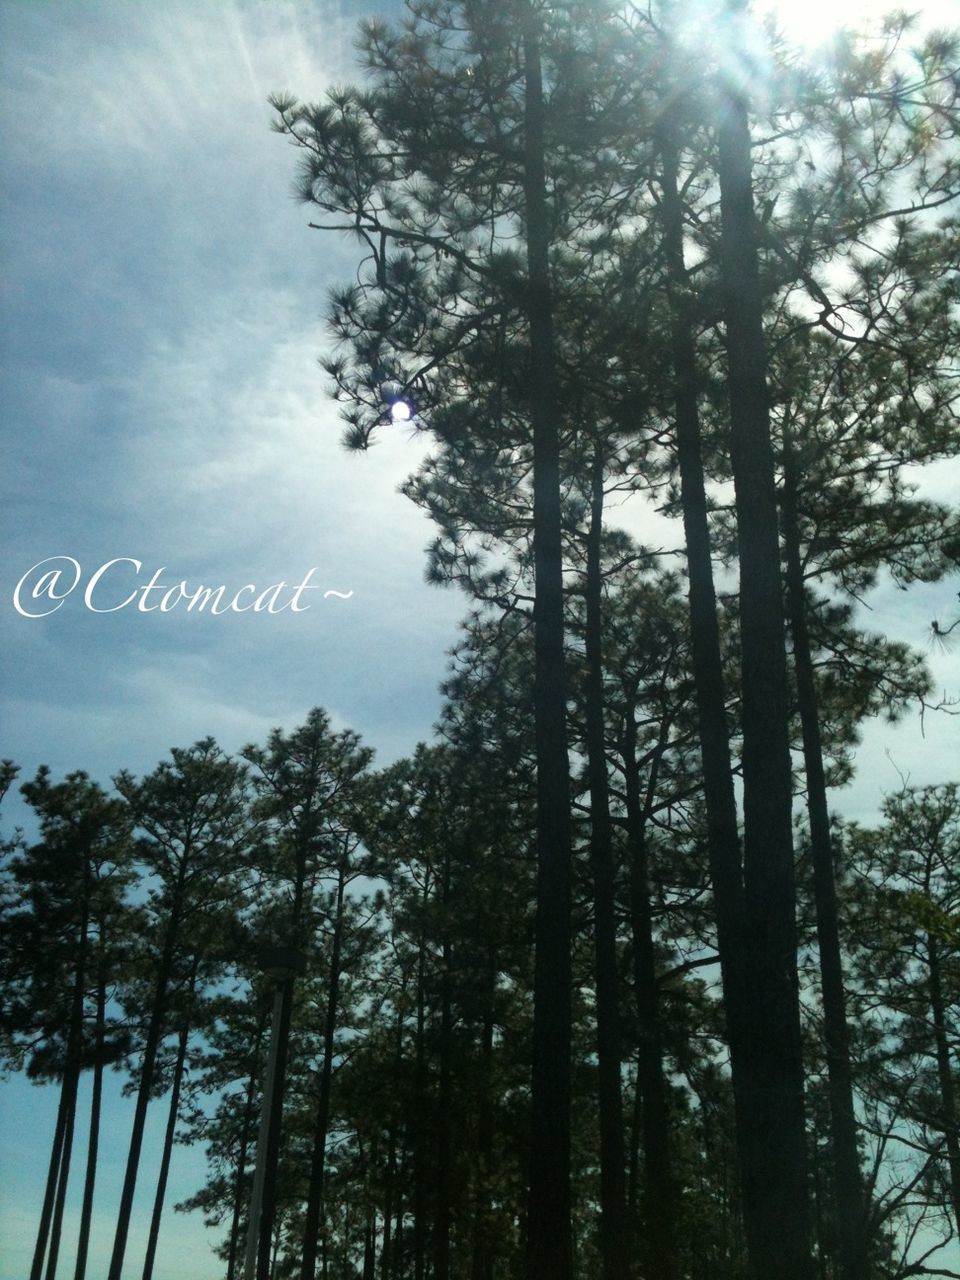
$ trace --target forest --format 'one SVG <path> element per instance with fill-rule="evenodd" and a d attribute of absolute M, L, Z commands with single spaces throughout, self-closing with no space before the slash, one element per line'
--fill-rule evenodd
<path fill-rule="evenodd" d="M 918 489 L 920 469 L 958 454 L 960 38 L 894 14 L 867 37 L 840 32 L 814 56 L 792 47 L 739 0 L 407 0 L 404 19 L 360 24 L 357 79 L 313 102 L 276 92 L 270 106 L 307 214 L 304 255 L 344 240 L 357 266 L 326 302 L 331 342 L 321 359 L 352 450 L 365 452 L 386 432 L 411 431 L 430 445 L 402 490 L 434 523 L 425 574 L 468 599 L 432 741 L 378 769 L 373 748 L 321 707 L 232 756 L 210 736 L 104 788 L 80 768 L 59 779 L 3 761 L 0 795 L 19 785 L 38 834 L 6 836 L 0 869 L 0 1053 L 4 1066 L 60 1091 L 30 1280 L 87 1276 L 105 1078 L 119 1072 L 135 1101 L 108 1280 L 153 1275 L 165 1211 L 199 1210 L 215 1234 L 226 1280 L 889 1280 L 960 1275 L 960 783 L 900 787 L 871 825 L 841 815 L 857 742 L 872 719 L 957 714 L 957 699 L 935 690 L 922 653 L 865 627 L 859 605 L 882 577 L 902 587 L 945 580 L 960 567 L 959 513 Z M 178 1143 L 206 1151 L 208 1178 L 185 1203 L 167 1204 L 168 1173 Z M 154 1195 L 146 1257 L 127 1247 L 137 1185 Z M 63 1240 L 68 1180 L 84 1186 L 79 1240 Z M 141 1159 L 147 1115 L 166 1117 L 158 1167 Z M 949 645 L 953 617 L 933 623 L 931 641 Z M 92 1080 L 88 1115 L 77 1106 L 81 1077 Z"/>

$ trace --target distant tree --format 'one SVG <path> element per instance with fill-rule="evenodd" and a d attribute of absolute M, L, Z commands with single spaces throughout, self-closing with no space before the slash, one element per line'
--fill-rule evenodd
<path fill-rule="evenodd" d="M 960 1072 L 960 1043 L 956 1031 L 960 1014 L 960 936 L 957 929 L 960 892 L 957 870 L 960 851 L 960 787 L 953 783 L 927 787 L 908 787 L 884 802 L 885 825 L 871 830 L 850 824 L 844 831 L 844 860 L 851 874 L 849 927 L 856 979 L 856 1004 L 867 1027 L 874 1030 L 876 1039 L 874 1075 L 898 1124 L 890 1134 L 873 1136 L 917 1153 L 922 1174 L 924 1157 L 931 1162 L 923 1180 L 931 1196 L 952 1216 L 954 1238 L 960 1237 L 960 1118 L 957 1101 Z M 879 1186 L 876 1217 L 889 1213 L 890 1190 Z"/>
<path fill-rule="evenodd" d="M 48 768 L 42 766 L 33 780 L 23 784 L 20 790 L 37 815 L 41 840 L 13 854 L 7 868 L 20 899 L 6 918 L 5 972 L 7 1032 L 16 1058 L 33 1078 L 59 1078 L 61 1095 L 31 1276 L 38 1280 L 45 1267 L 50 1280 L 56 1275 L 75 1128 L 78 1083 L 84 1067 L 93 1066 L 94 1077 L 76 1273 L 79 1280 L 85 1271 L 96 1174 L 103 1073 L 106 1062 L 122 1053 L 123 1033 L 111 1027 L 107 1012 L 108 992 L 116 985 L 131 944 L 133 914 L 124 899 L 131 881 L 129 821 L 122 803 L 109 797 L 82 771 L 72 772 L 60 783 L 52 783 Z"/>
<path fill-rule="evenodd" d="M 201 945 L 191 945 L 185 940 L 176 959 L 167 998 L 167 1022 L 175 1037 L 174 1045 L 165 1051 L 161 1045 L 155 1068 L 154 1090 L 157 1095 L 168 1092 L 167 1114 L 141 1280 L 151 1280 L 156 1259 L 172 1154 L 182 1116 L 182 1096 L 188 1080 L 188 1069 L 199 1061 L 221 1005 L 215 994 L 223 984 L 243 972 L 249 959 L 250 943 L 240 915 L 246 903 L 227 892 L 221 911 L 213 907 L 205 917 Z"/>
<path fill-rule="evenodd" d="M 681 1273 L 680 1183 L 667 1059 L 668 1017 L 661 970 L 666 916 L 664 884 L 684 880 L 682 844 L 655 833 L 683 813 L 692 796 L 700 794 L 694 723 L 687 711 L 691 696 L 686 618 L 674 576 L 650 575 L 626 583 L 608 606 L 605 630 L 608 718 L 606 756 L 616 764 L 611 786 L 618 799 L 616 813 L 623 832 L 624 889 L 620 889 L 629 926 L 637 1060 L 635 1116 L 631 1158 L 631 1203 L 641 1211 L 643 1256 L 646 1266 L 666 1280 Z M 662 860 L 655 854 L 664 845 Z"/>
<path fill-rule="evenodd" d="M 3 799 L 12 784 L 20 772 L 20 768 L 11 759 L 5 758 L 0 761 L 0 802 Z"/>
<path fill-rule="evenodd" d="M 122 1271 L 148 1107 L 154 1088 L 158 1053 L 170 1029 L 171 997 L 185 950 L 197 956 L 216 943 L 217 932 L 212 923 L 227 909 L 241 905 L 251 833 L 245 767 L 228 759 L 210 737 L 189 748 L 172 748 L 171 757 L 139 781 L 126 771 L 116 775 L 115 785 L 126 802 L 137 833 L 137 857 L 153 880 L 146 905 L 150 921 L 144 940 L 148 950 L 141 958 L 148 976 L 142 1056 L 136 1071 L 136 1103 L 108 1280 L 120 1280 Z"/>
<path fill-rule="evenodd" d="M 322 1050 L 316 1084 L 315 1113 L 313 1118 L 312 1147 L 300 1274 L 306 1280 L 314 1275 L 317 1242 L 324 1213 L 327 1152 L 331 1124 L 333 1076 L 338 1036 L 344 1016 L 344 988 L 348 977 L 356 986 L 373 949 L 367 908 L 348 896 L 349 887 L 368 872 L 367 866 L 357 855 L 358 838 L 347 830 L 339 835 L 339 852 L 334 856 L 333 885 L 326 896 L 324 925 L 330 934 L 324 955 L 325 967 L 323 996 L 320 1001 L 322 1012 Z"/>
<path fill-rule="evenodd" d="M 181 1140 L 190 1144 L 205 1143 L 209 1171 L 205 1186 L 176 1206 L 179 1211 L 200 1210 L 208 1227 L 228 1225 L 227 1234 L 217 1251 L 226 1263 L 226 1280 L 238 1280 L 243 1264 L 243 1233 L 246 1226 L 256 1139 L 260 1086 L 269 1039 L 270 993 L 262 977 L 259 982 L 250 978 L 235 991 L 217 995 L 210 1002 L 202 1052 L 186 1088 L 185 1122 Z M 207 1097 L 215 1098 L 212 1108 L 204 1102 Z"/>
<path fill-rule="evenodd" d="M 256 814 L 263 824 L 257 859 L 279 902 L 270 926 L 283 932 L 276 940 L 312 953 L 314 946 L 310 933 L 317 928 L 317 900 L 323 881 L 332 879 L 336 886 L 333 930 L 334 944 L 328 956 L 327 999 L 324 1015 L 324 1063 L 320 1074 L 301 1272 L 313 1278 L 322 1194 L 323 1170 L 330 1101 L 330 1076 L 342 960 L 342 936 L 346 887 L 362 870 L 355 860 L 357 842 L 350 825 L 352 791 L 372 759 L 372 750 L 361 746 L 358 736 L 349 729 L 334 733 L 327 712 L 314 707 L 304 724 L 289 734 L 274 730 L 265 748 L 249 745 L 242 754 L 253 770 Z M 274 1201 L 288 1041 L 293 997 L 291 980 L 284 987 L 276 1078 L 258 1256 L 258 1274 L 266 1274 L 273 1231 Z"/>

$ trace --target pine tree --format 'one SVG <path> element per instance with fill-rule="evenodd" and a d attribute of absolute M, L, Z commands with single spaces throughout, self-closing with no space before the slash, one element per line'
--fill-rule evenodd
<path fill-rule="evenodd" d="M 931 1190 L 952 1215 L 954 1232 L 960 1236 L 960 1131 L 957 1112 L 956 1013 L 960 995 L 960 957 L 955 920 L 958 898 L 956 862 L 960 832 L 960 789 L 953 783 L 923 788 L 907 787 L 884 802 L 884 825 L 873 830 L 849 826 L 844 835 L 844 860 L 855 876 L 851 891 L 857 911 L 851 926 L 857 970 L 857 998 L 869 1023 L 877 1026 L 893 1108 L 908 1122 L 910 1133 L 902 1137 L 917 1153 L 930 1152 L 938 1173 Z M 871 1006 L 886 1018 L 879 1025 Z"/>
<path fill-rule="evenodd" d="M 130 816 L 139 833 L 137 841 L 138 857 L 159 883 L 150 896 L 150 991 L 146 1004 L 143 1050 L 137 1074 L 136 1104 L 109 1273 L 110 1280 L 120 1280 L 140 1160 L 146 1115 L 153 1088 L 158 1054 L 169 1029 L 168 1008 L 178 966 L 185 948 L 202 952 L 210 920 L 222 913 L 224 903 L 240 904 L 250 829 L 243 767 L 226 758 L 210 737 L 187 749 L 173 748 L 170 759 L 139 781 L 125 771 L 116 776 L 115 785 L 129 806 Z"/>
<path fill-rule="evenodd" d="M 334 916 L 334 945 L 329 960 L 327 1008 L 324 1017 L 324 1057 L 320 1077 L 314 1136 L 313 1169 L 310 1180 L 301 1273 L 312 1278 L 322 1197 L 323 1167 L 329 1111 L 330 1068 L 340 974 L 345 887 L 361 870 L 351 862 L 357 846 L 349 827 L 351 791 L 373 755 L 350 730 L 333 733 L 327 713 L 314 707 L 304 725 L 287 735 L 275 729 L 265 749 L 249 745 L 242 755 L 254 769 L 253 782 L 257 797 L 256 812 L 265 825 L 260 859 L 271 881 L 284 892 L 284 921 L 272 924 L 286 931 L 279 940 L 310 953 L 310 932 L 320 880 L 333 875 L 337 886 Z M 291 979 L 284 986 L 280 1040 L 259 1240 L 258 1273 L 265 1273 L 273 1231 L 276 1180 L 287 1051 L 293 996 Z"/>
<path fill-rule="evenodd" d="M 128 822 L 121 803 L 108 797 L 82 770 L 71 773 L 60 783 L 52 783 L 48 768 L 44 767 L 20 790 L 39 818 L 41 841 L 11 858 L 8 868 L 20 900 L 7 919 L 6 940 L 9 1033 L 19 1045 L 17 1055 L 27 1055 L 27 1072 L 36 1079 L 60 1078 L 60 1101 L 32 1270 L 34 1277 L 56 1275 L 75 1128 L 77 1089 L 83 1068 L 92 1065 L 95 1070 L 76 1273 L 84 1274 L 96 1175 L 102 1081 L 104 1063 L 122 1051 L 122 1035 L 107 1024 L 107 994 L 129 943 L 132 914 L 124 899 L 131 879 Z M 91 994 L 93 998 L 93 1028 L 89 1028 Z"/>

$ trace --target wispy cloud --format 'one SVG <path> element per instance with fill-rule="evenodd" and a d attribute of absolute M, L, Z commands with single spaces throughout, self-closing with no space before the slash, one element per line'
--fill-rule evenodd
<path fill-rule="evenodd" d="M 4 118 L 20 183 L 6 220 L 18 252 L 10 294 L 7 390 L 15 417 L 7 481 L 13 486 L 1 626 L 24 680 L 8 696 L 13 751 L 29 762 L 77 749 L 77 765 L 114 767 L 124 737 L 135 756 L 217 730 L 238 739 L 334 698 L 344 718 L 361 711 L 370 735 L 382 724 L 396 751 L 410 747 L 397 708 L 370 698 L 369 667 L 382 665 L 417 702 L 405 715 L 423 736 L 435 711 L 437 681 L 461 602 L 422 585 L 422 551 L 430 528 L 395 488 L 423 450 L 396 434 L 364 457 L 346 456 L 316 358 L 323 346 L 324 289 L 350 269 L 351 254 L 307 230 L 305 212 L 289 198 L 293 154 L 269 128 L 268 91 L 289 86 L 309 98 L 345 71 L 357 6 L 235 3 L 215 6 L 132 6 L 57 10 L 43 5 L 8 18 L 8 83 Z M 80 599 L 70 599 L 53 618 L 27 623 L 8 608 L 15 577 L 46 555 L 74 555 L 87 575 L 112 556 L 136 556 L 148 572 L 165 565 L 165 580 L 231 586 L 298 580 L 312 566 L 320 585 L 354 593 L 349 602 L 316 603 L 309 617 L 83 616 Z M 20 125 L 44 103 L 42 139 Z"/>

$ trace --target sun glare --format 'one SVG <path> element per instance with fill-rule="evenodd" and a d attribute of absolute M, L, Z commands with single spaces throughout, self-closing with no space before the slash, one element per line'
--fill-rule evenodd
<path fill-rule="evenodd" d="M 942 26 L 957 26 L 959 16 L 954 0 L 930 0 L 913 4 L 895 0 L 756 0 L 755 11 L 759 14 L 768 14 L 791 43 L 811 48 L 822 44 L 841 28 L 859 31 L 879 31 L 884 18 L 899 9 L 919 16 L 921 27 Z"/>

